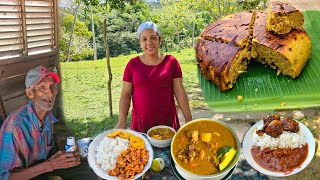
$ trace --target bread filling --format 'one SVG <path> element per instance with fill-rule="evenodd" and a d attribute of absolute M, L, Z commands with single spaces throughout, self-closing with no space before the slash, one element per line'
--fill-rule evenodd
<path fill-rule="evenodd" d="M 225 74 L 224 78 L 225 86 L 229 88 L 232 88 L 233 84 L 235 84 L 236 80 L 239 76 L 242 73 L 246 71 L 247 67 L 250 62 L 250 53 L 247 47 L 239 50 L 234 58 L 231 62 L 230 68 L 229 70 L 225 69 L 225 72 L 222 74 Z"/>
<path fill-rule="evenodd" d="M 270 9 L 269 11 L 266 26 L 266 27 L 269 31 L 273 31 L 276 34 L 285 34 L 290 32 L 293 28 L 297 26 L 301 26 L 303 23 L 303 16 L 299 14 L 301 14 L 302 13 L 295 12 L 287 14 L 279 14 L 273 13 Z"/>
<path fill-rule="evenodd" d="M 258 55 L 256 58 L 257 61 L 263 64 L 267 64 L 268 65 L 272 68 L 277 70 L 277 75 L 279 75 L 281 73 L 285 75 L 287 75 L 293 78 L 295 77 L 295 69 L 293 69 L 292 63 L 286 57 L 280 53 L 264 45 L 259 44 L 254 42 L 253 45 L 254 49 L 257 53 Z"/>

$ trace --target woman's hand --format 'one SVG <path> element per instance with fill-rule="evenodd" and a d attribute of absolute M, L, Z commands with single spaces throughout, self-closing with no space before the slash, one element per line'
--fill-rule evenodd
<path fill-rule="evenodd" d="M 80 157 L 78 152 L 69 153 L 61 152 L 63 151 L 59 151 L 51 157 L 46 161 L 51 166 L 52 170 L 61 169 L 69 168 L 72 167 L 76 166 L 80 164 Z"/>

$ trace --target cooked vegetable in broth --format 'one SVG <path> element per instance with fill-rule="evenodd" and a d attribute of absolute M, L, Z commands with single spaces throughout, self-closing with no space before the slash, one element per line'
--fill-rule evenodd
<path fill-rule="evenodd" d="M 179 166 L 185 170 L 191 173 L 199 175 L 209 175 L 214 174 L 220 172 L 219 167 L 219 163 L 221 169 L 221 163 L 225 164 L 229 164 L 234 156 L 234 152 L 230 160 L 227 159 L 229 158 L 224 156 L 231 153 L 225 153 L 232 149 L 237 149 L 237 145 L 236 140 L 233 135 L 231 131 L 226 127 L 214 121 L 210 120 L 204 120 L 185 125 L 178 131 L 174 139 L 172 146 L 172 152 L 175 159 Z M 223 157 L 218 157 L 218 152 L 220 150 L 219 154 Z M 225 159 L 230 162 L 223 161 Z"/>
<path fill-rule="evenodd" d="M 163 140 L 171 138 L 174 136 L 175 132 L 170 129 L 166 128 L 158 128 L 154 129 L 149 132 L 149 136 L 155 139 L 159 140 Z"/>

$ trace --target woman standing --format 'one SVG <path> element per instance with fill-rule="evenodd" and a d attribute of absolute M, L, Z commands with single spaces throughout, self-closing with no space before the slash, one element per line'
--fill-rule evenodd
<path fill-rule="evenodd" d="M 160 53 L 160 45 L 161 41 L 160 32 L 156 24 L 152 22 L 145 22 L 140 25 L 137 31 L 140 46 L 143 50 L 143 54 L 131 59 L 128 63 L 125 69 L 123 79 L 123 85 L 119 105 L 119 121 L 114 128 L 126 128 L 126 121 L 132 97 L 132 118 L 131 129 L 140 132 L 145 132 L 150 128 L 157 125 L 167 125 L 172 127 L 177 130 L 180 126 L 174 99 L 174 95 L 182 111 L 185 121 L 188 122 L 192 119 L 187 97 L 182 82 L 182 72 L 179 64 L 176 58 L 170 55 L 165 55 Z"/>

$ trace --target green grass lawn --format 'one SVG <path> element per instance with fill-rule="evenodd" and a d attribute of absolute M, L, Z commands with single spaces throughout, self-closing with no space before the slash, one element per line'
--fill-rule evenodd
<path fill-rule="evenodd" d="M 62 81 L 62 86 L 63 92 L 62 96 L 65 121 L 68 126 L 75 134 L 77 138 L 88 137 L 93 136 L 101 131 L 113 128 L 118 119 L 118 106 L 122 84 L 122 79 L 124 68 L 129 60 L 138 54 L 133 54 L 128 56 L 120 56 L 115 58 L 111 58 L 111 67 L 113 76 L 112 85 L 112 98 L 114 118 L 109 118 L 109 113 L 107 87 L 107 81 L 106 60 L 86 61 L 61 63 Z M 186 49 L 181 51 L 181 53 L 173 52 L 167 53 L 175 56 L 179 60 L 183 73 L 183 83 L 188 96 L 190 105 L 192 109 L 206 108 L 207 106 L 203 99 L 199 83 L 197 72 L 197 68 L 194 51 L 193 49 Z M 128 119 L 128 124 L 131 122 Z"/>

